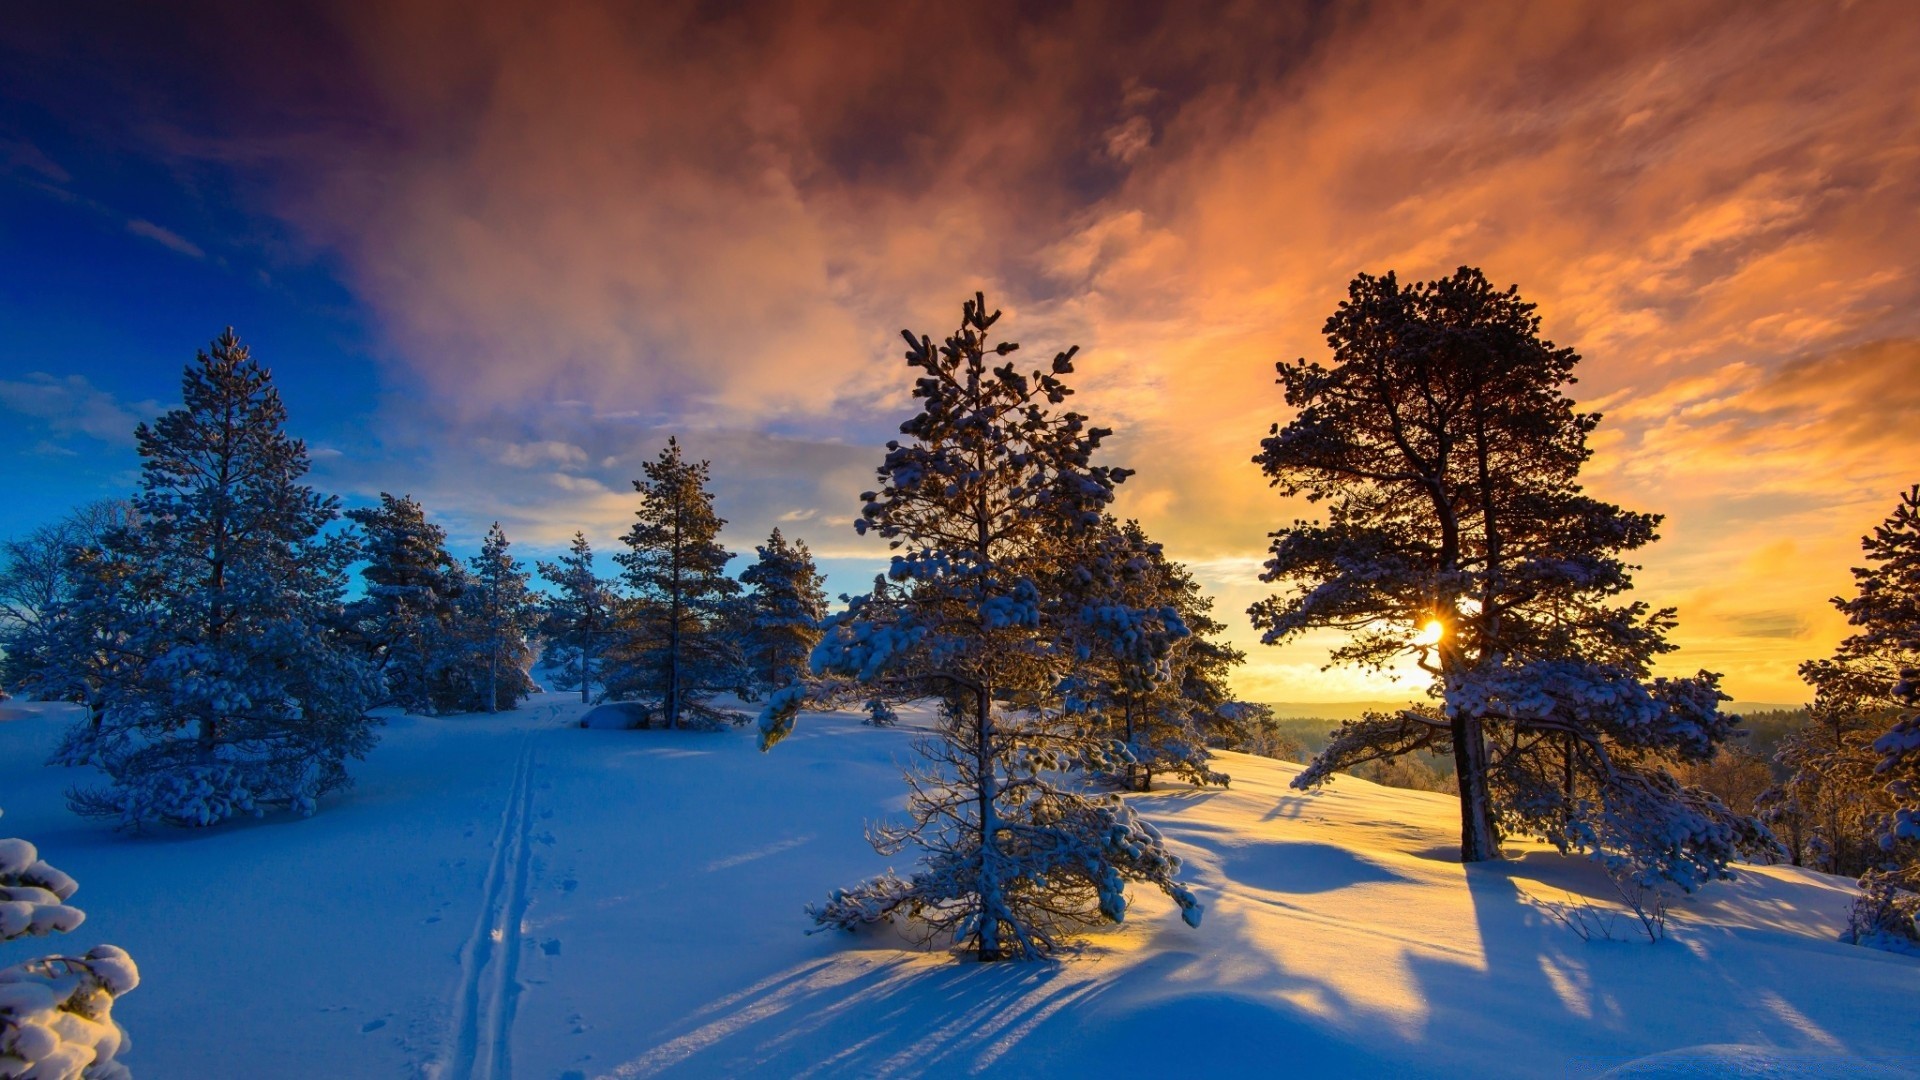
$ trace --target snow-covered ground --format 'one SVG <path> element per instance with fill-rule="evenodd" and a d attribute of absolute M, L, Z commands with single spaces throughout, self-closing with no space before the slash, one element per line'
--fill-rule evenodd
<path fill-rule="evenodd" d="M 1138 893 L 1128 921 L 1057 964 L 959 964 L 888 933 L 807 935 L 803 905 L 886 866 L 861 839 L 864 821 L 904 807 L 896 760 L 909 756 L 912 731 L 868 729 L 852 716 L 802 716 L 796 735 L 763 756 L 747 730 L 714 734 L 580 730 L 578 701 L 550 694 L 502 716 L 394 717 L 352 792 L 327 800 L 318 816 L 131 838 L 69 814 L 60 793 L 87 774 L 41 766 L 59 725 L 39 709 L 0 705 L 0 835 L 22 835 L 77 879 L 88 922 L 59 948 L 116 942 L 139 961 L 143 984 L 114 1007 L 134 1042 L 126 1061 L 139 1077 L 638 1077 L 660 1075 L 1117 1075 L 1315 1070 L 1340 1075 L 1594 1076 L 1643 1055 L 1710 1047 L 1641 1064 L 1633 1075 L 1717 1075 L 1744 1062 L 1753 1075 L 1834 1075 L 1849 1054 L 1857 1075 L 1920 1074 L 1920 960 L 1837 944 L 1851 894 L 1846 882 L 1791 868 L 1758 868 L 1675 905 L 1668 941 L 1651 946 L 1623 919 L 1613 941 L 1581 941 L 1536 901 L 1616 903 L 1608 881 L 1589 864 L 1530 847 L 1502 865 L 1465 869 L 1452 857 L 1458 822 L 1451 799 L 1341 778 L 1317 795 L 1288 790 L 1297 766 L 1225 753 L 1229 791 L 1168 787 L 1135 804 L 1166 833 L 1209 909 L 1201 929 L 1186 928 L 1159 894 Z M 7 963 L 47 945 L 29 941 L 6 948 Z"/>

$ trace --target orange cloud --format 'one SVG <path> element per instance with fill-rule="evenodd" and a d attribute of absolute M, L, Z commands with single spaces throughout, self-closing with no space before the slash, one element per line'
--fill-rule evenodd
<path fill-rule="evenodd" d="M 1083 344 L 1081 407 L 1120 427 L 1114 458 L 1142 467 L 1122 502 L 1221 593 L 1230 622 L 1253 596 L 1265 532 L 1303 512 L 1273 496 L 1249 461 L 1269 423 L 1285 419 L 1271 362 L 1324 352 L 1318 329 L 1356 270 L 1430 277 L 1473 262 L 1541 304 L 1548 334 L 1586 354 L 1580 393 L 1609 410 L 1591 475 L 1601 494 L 1672 516 L 1642 579 L 1651 600 L 1682 605 L 1682 663 L 1721 665 L 1742 698 L 1797 698 L 1793 663 L 1827 649 L 1839 631 L 1822 600 L 1844 586 L 1853 542 L 1920 463 L 1893 432 L 1914 428 L 1920 206 L 1920 26 L 1901 3 L 1389 3 L 1295 11 L 1265 4 L 1133 11 L 1089 0 L 1022 17 L 1020 5 L 764 6 L 420 3 L 345 9 L 330 23 L 362 112 L 293 134 L 166 135 L 175 150 L 260 172 L 267 206 L 343 261 L 350 285 L 383 327 L 403 385 L 416 386 L 455 431 L 434 453 L 450 501 L 478 486 L 533 528 L 565 534 L 586 513 L 614 516 L 627 478 L 667 429 L 697 433 L 748 540 L 775 521 L 844 522 L 892 425 L 909 405 L 894 332 L 945 329 L 960 298 L 985 287 L 1033 351 Z M 1371 695 L 1350 677 L 1318 675 L 1316 646 L 1263 650 L 1237 629 L 1262 696 L 1305 700 Z M 843 534 L 808 537 L 852 556 L 866 551 Z"/>

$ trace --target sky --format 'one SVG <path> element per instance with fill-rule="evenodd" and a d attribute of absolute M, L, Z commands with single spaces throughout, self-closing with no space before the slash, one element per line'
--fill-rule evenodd
<path fill-rule="evenodd" d="M 1377 676 L 1325 668 L 1326 637 L 1265 648 L 1247 621 L 1269 532 L 1313 511 L 1277 496 L 1251 461 L 1270 425 L 1288 418 L 1272 364 L 1327 355 L 1320 327 L 1358 271 L 1431 279 L 1471 263 L 1539 305 L 1546 336 L 1583 354 L 1575 398 L 1604 414 L 1585 479 L 1593 494 L 1665 516 L 1661 540 L 1640 557 L 1639 596 L 1680 611 L 1670 671 L 1717 670 L 1737 700 L 1803 701 L 1795 669 L 1846 632 L 1827 600 L 1848 590 L 1860 539 L 1920 477 L 1920 74 L 1920 15 L 1906 0 L 1827 2 L 741 4 L 734 3 L 438 2 L 129 5 L 25 0 L 0 28 L 0 535 L 17 535 L 79 503 L 133 489 L 132 427 L 177 402 L 180 369 L 228 324 L 272 370 L 321 487 L 358 506 L 386 491 L 415 495 L 466 551 L 496 519 L 527 554 L 556 551 L 577 528 L 609 554 L 637 504 L 631 483 L 671 433 L 712 466 L 728 546 L 746 554 L 776 526 L 822 555 L 833 591 L 860 591 L 886 557 L 850 523 L 911 397 L 898 331 L 944 335 L 979 289 L 1029 355 L 1080 345 L 1075 406 L 1116 431 L 1107 460 L 1139 469 L 1117 505 L 1196 572 L 1249 657 L 1235 687 L 1258 701 L 1347 701 L 1403 694 Z"/>

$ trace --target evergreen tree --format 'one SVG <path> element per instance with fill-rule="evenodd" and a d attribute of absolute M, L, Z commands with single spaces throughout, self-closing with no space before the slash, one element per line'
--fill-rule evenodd
<path fill-rule="evenodd" d="M 741 585 L 723 571 L 733 556 L 717 542 L 724 521 L 715 515 L 709 490 L 710 463 L 685 461 L 677 439 L 671 437 L 656 461 L 644 465 L 645 479 L 633 482 L 642 499 L 635 526 L 622 538 L 628 550 L 615 556 L 630 594 L 609 660 L 608 696 L 640 701 L 673 729 L 689 723 L 707 726 L 740 719 L 707 704 L 715 693 L 740 688 L 745 679 L 743 658 L 727 630 L 731 604 Z"/>
<path fill-rule="evenodd" d="M 548 642 L 543 660 L 554 673 L 555 685 L 564 690 L 578 686 L 583 704 L 590 701 L 593 676 L 599 665 L 598 653 L 613 625 L 618 599 L 609 581 L 599 578 L 594 570 L 594 554 L 584 534 L 577 531 L 568 552 L 555 562 L 537 562 L 539 574 L 560 589 L 559 595 L 548 602 L 543 623 Z"/>
<path fill-rule="evenodd" d="M 906 333 L 921 411 L 903 424 L 879 471 L 882 488 L 866 495 L 857 530 L 878 532 L 896 551 L 888 575 L 901 586 L 852 600 L 848 611 L 833 618 L 814 656 L 815 669 L 942 700 L 939 735 L 920 744 L 925 765 L 909 773 L 911 824 L 876 829 L 871 839 L 883 854 L 915 845 L 924 851 L 920 869 L 907 879 L 890 874 L 836 894 L 811 912 L 820 924 L 846 928 L 898 916 L 912 916 L 931 932 L 950 934 L 983 959 L 1039 956 L 1055 949 L 1061 928 L 1123 918 L 1127 880 L 1147 882 L 1167 892 L 1196 926 L 1202 909 L 1175 879 L 1180 862 L 1118 796 L 1091 798 L 1060 783 L 1060 771 L 1110 769 L 1104 742 L 1054 706 L 1102 627 L 1062 581 L 1105 572 L 1089 551 L 1115 487 L 1129 471 L 1090 463 L 1108 430 L 1090 427 L 1079 413 L 1055 411 L 1067 396 L 1074 349 L 1057 355 L 1046 372 L 990 366 L 1017 346 L 988 337 L 998 317 L 978 295 L 963 305 L 962 326 L 940 346 Z M 762 717 L 763 747 L 788 732 L 806 692 L 798 687 L 775 693 Z"/>
<path fill-rule="evenodd" d="M 1855 568 L 1856 595 L 1832 601 L 1854 629 L 1829 658 L 1803 664 L 1800 673 L 1816 692 L 1807 727 L 1783 740 L 1777 758 L 1793 775 L 1763 798 L 1769 817 L 1791 835 L 1804 834 L 1808 864 L 1833 873 L 1860 874 L 1863 894 L 1855 909 L 1850 938 L 1920 952 L 1920 789 L 1920 485 L 1903 492 L 1892 514 L 1861 541 L 1869 566 Z"/>
<path fill-rule="evenodd" d="M 133 523 L 132 505 L 124 501 L 106 500 L 80 507 L 56 522 L 36 528 L 26 536 L 0 543 L 0 688 L 24 689 L 52 661 L 68 631 L 60 625 L 62 614 L 70 609 L 83 583 L 75 562 L 84 552 L 101 548 L 110 534 Z M 83 700 L 83 696 L 63 693 L 52 696 Z"/>
<path fill-rule="evenodd" d="M 1085 672 L 1069 686 L 1068 707 L 1087 714 L 1120 744 L 1132 787 L 1148 791 L 1154 772 L 1169 772 L 1195 784 L 1225 784 L 1229 778 L 1207 767 L 1209 741 L 1236 742 L 1241 710 L 1231 699 L 1224 677 L 1244 656 L 1211 639 L 1225 628 L 1210 617 L 1212 603 L 1182 565 L 1169 559 L 1136 521 L 1118 522 L 1104 522 L 1091 553 L 1105 566 L 1081 596 L 1099 628 Z"/>
<path fill-rule="evenodd" d="M 748 588 L 745 651 L 755 682 L 771 691 L 795 683 L 806 675 L 809 656 L 822 635 L 821 623 L 827 613 L 823 580 L 804 541 L 788 543 L 778 528 L 773 530 L 767 543 L 756 547 L 757 560 L 743 571 L 739 580 Z"/>
<path fill-rule="evenodd" d="M 435 683 L 440 651 L 447 647 L 459 590 L 452 557 L 445 548 L 446 531 L 428 522 L 420 504 L 407 495 L 397 499 L 383 491 L 378 506 L 347 511 L 345 515 L 363 529 L 363 555 L 370 564 L 361 572 L 366 584 L 365 597 L 348 605 L 348 623 L 364 652 L 380 673 L 385 691 L 384 699 L 410 712 L 430 712 L 447 691 Z"/>
<path fill-rule="evenodd" d="M 284 433 L 285 410 L 269 376 L 229 329 L 184 372 L 182 407 L 135 431 L 143 471 L 135 505 L 141 526 L 116 533 L 110 545 L 123 576 L 104 596 L 96 619 L 119 659 L 106 675 L 105 708 L 92 756 L 111 781 L 106 788 L 71 792 L 74 809 L 134 826 L 156 822 L 204 826 L 234 814 L 284 806 L 311 814 L 319 796 L 349 783 L 344 762 L 365 755 L 374 744 L 373 671 L 326 631 L 339 622 L 347 567 L 357 553 L 350 537 L 324 531 L 337 517 L 337 503 L 301 482 L 309 467 L 305 445 Z"/>
<path fill-rule="evenodd" d="M 49 956 L 0 968 L 0 1077 L 84 1077 L 93 1080 L 125 1080 L 130 1074 L 115 1058 L 127 1046 L 126 1034 L 110 1015 L 114 999 L 139 985 L 138 967 L 121 948 L 101 944 L 81 956 Z M 0 839 L 0 945 L 24 937 L 70 932 L 84 921 L 84 913 L 66 903 L 78 889 L 75 880 L 41 860 L 33 844 L 21 839 Z"/>
<path fill-rule="evenodd" d="M 21 688 L 40 699 L 72 701 L 86 705 L 87 721 L 69 729 L 49 763 L 69 765 L 91 764 L 96 753 L 110 699 L 136 681 L 142 659 L 127 646 L 131 628 L 156 616 L 152 576 L 140 573 L 137 517 L 128 511 L 121 526 L 70 552 L 65 561 L 62 597 L 38 626 L 33 662 Z"/>
<path fill-rule="evenodd" d="M 457 605 L 458 656 L 469 688 L 463 702 L 467 709 L 491 712 L 513 708 L 535 689 L 528 672 L 533 654 L 526 638 L 536 621 L 536 604 L 528 586 L 531 575 L 510 555 L 510 544 L 497 521 L 485 536 L 481 553 L 469 560 L 470 570 Z"/>
<path fill-rule="evenodd" d="M 1578 412 L 1563 391 L 1580 357 L 1539 337 L 1539 319 L 1514 289 L 1495 291 L 1478 269 L 1462 267 L 1453 277 L 1402 288 L 1393 276 L 1359 275 L 1325 328 L 1334 362 L 1277 365 L 1294 419 L 1274 429 L 1256 460 L 1282 493 L 1328 504 L 1326 523 L 1298 522 L 1275 533 L 1264 579 L 1293 587 L 1250 610 L 1268 644 L 1320 627 L 1351 631 L 1335 660 L 1379 667 L 1409 655 L 1434 676 L 1435 704 L 1347 724 L 1296 783 L 1305 787 L 1366 761 L 1425 749 L 1453 753 L 1458 778 L 1464 862 L 1496 858 L 1501 831 L 1537 832 L 1565 850 L 1585 850 L 1649 882 L 1662 878 L 1686 887 L 1727 874 L 1736 855 L 1770 845 L 1766 831 L 1701 790 L 1683 788 L 1663 765 L 1668 759 L 1707 760 L 1733 731 L 1715 676 L 1649 679 L 1650 662 L 1665 651 L 1674 614 L 1618 599 L 1632 584 L 1623 555 L 1653 541 L 1659 520 L 1586 497 L 1577 480 L 1598 415 Z"/>

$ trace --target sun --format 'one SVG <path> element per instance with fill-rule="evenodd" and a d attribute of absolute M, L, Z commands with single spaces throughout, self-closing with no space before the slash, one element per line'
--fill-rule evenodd
<path fill-rule="evenodd" d="M 1432 646 L 1437 644 L 1444 635 L 1444 624 L 1437 620 L 1429 620 L 1421 629 L 1414 639 L 1414 644 L 1422 646 Z"/>

